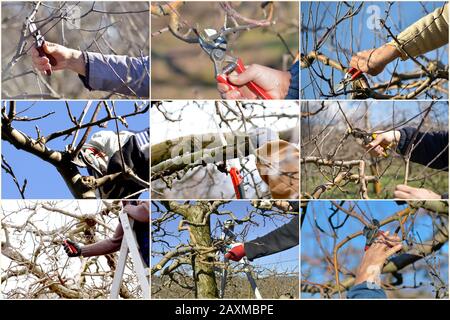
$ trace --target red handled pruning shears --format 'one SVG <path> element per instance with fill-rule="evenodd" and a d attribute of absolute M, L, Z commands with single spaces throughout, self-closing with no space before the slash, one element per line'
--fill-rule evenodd
<path fill-rule="evenodd" d="M 239 74 L 244 72 L 246 69 L 243 62 L 240 58 L 236 58 L 226 54 L 227 48 L 227 42 L 224 36 L 213 29 L 204 29 L 199 35 L 199 42 L 201 47 L 210 57 L 214 64 L 216 80 L 220 83 L 226 84 L 233 90 L 237 90 L 237 87 L 229 81 L 228 76 L 231 72 L 235 71 Z M 263 99 L 268 100 L 272 98 L 266 91 L 255 83 L 250 81 L 246 85 L 254 94 Z"/>
<path fill-rule="evenodd" d="M 76 254 L 77 252 L 77 248 L 76 248 L 66 240 L 64 240 L 64 244 L 69 248 L 69 250 L 72 254 Z"/>
<path fill-rule="evenodd" d="M 237 199 L 245 199 L 244 180 L 239 170 L 240 164 L 239 160 L 235 158 L 236 159 L 224 160 L 226 166 L 226 170 L 230 175 L 235 194 Z M 227 147 L 227 142 L 223 132 L 221 132 L 218 122 L 214 119 L 222 145 Z"/>
<path fill-rule="evenodd" d="M 361 77 L 363 74 L 363 72 L 355 68 L 352 67 L 346 70 L 348 71 L 346 72 L 344 77 L 338 84 L 335 90 L 337 92 L 344 90 L 349 83 L 354 81 Z"/>
<path fill-rule="evenodd" d="M 237 199 L 241 199 L 245 198 L 245 192 L 243 186 L 243 179 L 239 171 L 239 169 L 233 166 L 229 168 L 229 171 L 232 182 L 236 196 Z M 233 160 L 235 159 L 231 160 L 229 161 L 235 161 Z"/>
<path fill-rule="evenodd" d="M 38 1 L 32 13 L 26 19 L 26 24 L 30 33 L 30 35 L 34 38 L 35 42 L 35 48 L 36 48 L 38 52 L 40 57 L 42 57 L 46 56 L 49 60 L 51 65 L 54 66 L 58 63 L 57 62 L 56 60 L 52 55 L 45 53 L 43 46 L 45 42 L 44 36 L 42 35 L 34 22 L 35 16 L 40 5 L 40 1 L 39 3 Z M 51 70 L 45 70 L 45 75 L 50 76 L 52 72 Z"/>

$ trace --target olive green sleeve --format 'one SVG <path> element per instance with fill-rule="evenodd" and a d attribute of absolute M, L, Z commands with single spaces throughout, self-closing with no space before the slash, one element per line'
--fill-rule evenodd
<path fill-rule="evenodd" d="M 395 46 L 398 49 L 402 56 L 402 60 L 408 59 L 408 56 L 405 52 L 414 57 L 428 52 L 438 48 L 448 43 L 449 39 L 448 12 L 448 3 L 442 7 L 438 8 L 433 12 L 422 18 L 411 25 L 399 34 L 397 38 L 400 44 L 393 40 L 388 44 Z"/>

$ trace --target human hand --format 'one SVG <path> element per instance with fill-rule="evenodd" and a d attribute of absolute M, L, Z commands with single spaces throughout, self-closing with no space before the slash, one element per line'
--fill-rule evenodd
<path fill-rule="evenodd" d="M 376 240 L 372 244 L 365 252 L 357 272 L 356 274 L 355 285 L 368 281 L 369 282 L 378 282 L 373 278 L 379 276 L 387 259 L 394 254 L 402 249 L 401 239 L 396 235 L 390 236 L 389 230 L 383 233 L 380 233 Z"/>
<path fill-rule="evenodd" d="M 274 99 L 284 99 L 288 93 L 290 82 L 290 73 L 255 64 L 251 64 L 242 74 L 231 73 L 228 77 L 228 81 L 239 88 L 232 90 L 231 87 L 226 84 L 218 83 L 217 87 L 222 96 L 222 98 L 230 100 L 241 99 L 258 99 L 258 96 L 245 86 L 248 82 L 252 81 L 263 89 Z"/>
<path fill-rule="evenodd" d="M 393 145 L 393 144 L 397 144 L 400 139 L 401 135 L 400 131 L 396 130 L 384 132 L 375 132 L 377 135 L 375 139 L 365 146 L 366 150 L 369 151 L 372 156 L 384 156 L 386 153 L 385 149 Z"/>
<path fill-rule="evenodd" d="M 397 185 L 394 192 L 394 198 L 401 199 L 425 200 L 439 200 L 443 198 L 438 194 L 434 193 L 434 192 L 424 188 L 416 188 L 405 185 Z"/>
<path fill-rule="evenodd" d="M 37 70 L 41 72 L 63 70 L 67 69 L 75 72 L 81 75 L 85 75 L 86 72 L 85 67 L 85 63 L 81 51 L 76 50 L 65 47 L 61 45 L 45 41 L 43 47 L 42 47 L 45 53 L 51 55 L 55 59 L 56 63 L 55 65 L 51 65 L 48 56 L 39 56 L 39 52 L 35 47 L 31 48 L 31 56 L 33 65 Z"/>
<path fill-rule="evenodd" d="M 238 262 L 239 261 L 246 255 L 245 252 L 244 244 L 242 243 L 236 243 L 234 244 L 233 244 L 231 249 L 225 254 L 225 258 Z"/>
<path fill-rule="evenodd" d="M 401 56 L 400 52 L 392 45 L 384 45 L 378 48 L 366 50 L 356 53 L 351 59 L 350 66 L 362 71 L 363 72 L 374 76 L 382 72 L 388 63 L 392 62 L 392 61 Z"/>
<path fill-rule="evenodd" d="M 67 240 L 64 240 L 63 245 L 65 251 L 69 257 L 77 257 L 81 255 L 81 249 L 79 245 L 69 239 L 65 239 Z"/>

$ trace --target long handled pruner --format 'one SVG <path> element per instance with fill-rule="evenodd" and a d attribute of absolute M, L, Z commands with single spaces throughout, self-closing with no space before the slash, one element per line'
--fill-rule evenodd
<path fill-rule="evenodd" d="M 221 240 L 225 243 L 234 243 L 237 237 L 234 231 L 234 225 L 235 225 L 233 220 L 226 220 L 222 226 Z M 251 266 L 247 258 L 243 257 L 239 263 L 242 263 L 244 268 L 243 269 L 255 295 L 256 299 L 262 299 L 262 296 L 258 288 L 255 280 L 251 272 Z M 225 258 L 225 255 L 227 251 L 227 247 L 225 245 L 222 249 L 222 252 L 224 255 L 223 261 L 224 265 L 221 275 L 221 279 L 219 293 L 219 297 L 223 299 L 225 290 L 228 273 L 227 269 L 229 264 L 229 259 Z"/>

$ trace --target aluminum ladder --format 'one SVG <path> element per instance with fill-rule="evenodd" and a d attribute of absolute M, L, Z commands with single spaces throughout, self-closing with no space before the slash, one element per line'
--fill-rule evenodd
<path fill-rule="evenodd" d="M 138 244 L 136 238 L 133 228 L 133 221 L 123 210 L 118 216 L 124 232 L 121 247 L 119 253 L 119 259 L 114 276 L 110 295 L 110 299 L 119 299 L 120 288 L 122 281 L 127 259 L 129 253 L 132 259 L 134 272 L 136 273 L 139 284 L 143 293 L 144 299 L 150 299 L 149 268 L 146 267 L 138 248 Z"/>

